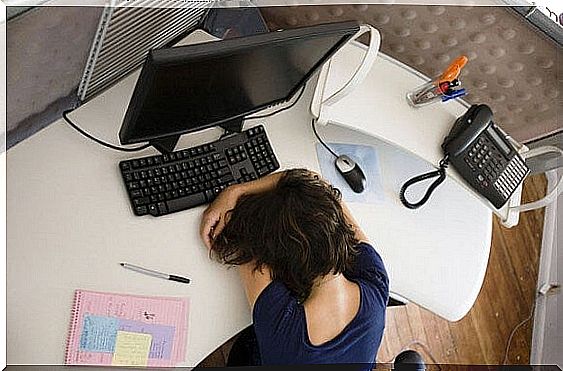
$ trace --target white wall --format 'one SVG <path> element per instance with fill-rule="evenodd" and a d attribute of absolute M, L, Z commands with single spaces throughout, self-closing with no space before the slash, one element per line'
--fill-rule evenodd
<path fill-rule="evenodd" d="M 537 300 L 534 322 L 531 357 L 531 364 L 555 364 L 563 369 L 563 289 L 559 289 L 556 294 L 545 296 L 540 295 Z M 540 262 L 540 269 L 538 279 L 538 289 L 547 283 L 563 284 L 563 197 L 559 197 L 557 202 L 547 207 L 544 224 L 544 232 Z M 551 171 L 548 180 L 552 186 L 556 180 L 555 171 Z M 563 174 L 563 169 L 559 169 L 559 175 Z"/>

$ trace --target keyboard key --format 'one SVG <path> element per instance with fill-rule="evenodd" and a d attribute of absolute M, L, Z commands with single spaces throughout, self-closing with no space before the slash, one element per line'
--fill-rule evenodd
<path fill-rule="evenodd" d="M 234 180 L 233 176 L 229 173 L 230 174 L 227 174 L 218 179 L 218 182 L 222 184 L 228 183 Z"/>
<path fill-rule="evenodd" d="M 197 206 L 206 203 L 206 199 L 204 193 L 200 192 L 201 193 L 196 193 L 188 196 L 179 198 L 173 200 L 165 201 L 169 212 L 174 212 L 183 210 Z"/>
<path fill-rule="evenodd" d="M 205 196 L 208 201 L 212 201 L 215 197 L 215 192 L 214 194 L 213 190 L 209 189 L 205 191 Z"/>
<path fill-rule="evenodd" d="M 144 197 L 142 198 L 138 198 L 133 200 L 133 204 L 136 206 L 140 206 L 145 205 L 149 203 L 149 199 L 148 197 Z"/>
<path fill-rule="evenodd" d="M 168 210 L 165 202 L 159 202 L 157 205 L 158 209 L 160 214 L 166 214 Z"/>
<path fill-rule="evenodd" d="M 259 176 L 262 176 L 268 173 L 268 167 L 266 166 L 264 167 L 263 167 L 257 170 Z"/>
<path fill-rule="evenodd" d="M 135 207 L 135 214 L 139 216 L 146 215 L 148 212 L 148 210 L 146 206 L 137 206 L 139 207 Z"/>
<path fill-rule="evenodd" d="M 156 204 L 151 204 L 148 206 L 148 210 L 150 214 L 154 216 L 158 216 L 159 214 Z"/>

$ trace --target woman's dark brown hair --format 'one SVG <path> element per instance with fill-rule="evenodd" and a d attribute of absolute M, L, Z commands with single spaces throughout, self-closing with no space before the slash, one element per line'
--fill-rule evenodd
<path fill-rule="evenodd" d="M 346 220 L 340 201 L 341 197 L 340 192 L 311 172 L 303 169 L 293 169 L 284 173 L 273 190 L 266 192 L 242 197 L 231 212 L 229 221 L 219 236 L 213 241 L 212 254 L 222 263 L 237 265 L 255 261 L 255 269 L 259 269 L 264 265 L 270 269 L 272 277 L 284 283 L 301 303 L 310 295 L 315 279 L 328 274 L 345 272 L 351 269 L 356 253 L 356 240 L 353 227 Z"/>

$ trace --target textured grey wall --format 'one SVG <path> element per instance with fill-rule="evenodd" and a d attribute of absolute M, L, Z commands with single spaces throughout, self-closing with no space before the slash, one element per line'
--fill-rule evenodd
<path fill-rule="evenodd" d="M 379 30 L 382 36 L 381 51 L 430 76 L 438 74 L 459 54 L 466 54 L 470 60 L 461 75 L 462 85 L 470 91 L 465 100 L 471 103 L 486 103 L 492 107 L 497 122 L 519 141 L 526 141 L 561 130 L 561 115 L 563 104 L 563 68 L 561 47 L 529 24 L 524 18 L 507 7 L 493 7 L 398 5 L 355 5 L 271 7 L 260 9 L 270 29 L 289 28 L 314 24 L 355 19 L 371 24 Z"/>

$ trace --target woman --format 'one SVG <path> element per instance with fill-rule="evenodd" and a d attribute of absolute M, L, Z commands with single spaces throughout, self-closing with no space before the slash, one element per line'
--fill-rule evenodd
<path fill-rule="evenodd" d="M 314 173 L 300 168 L 270 175 L 256 181 L 233 186 L 223 191 L 204 213 L 201 225 L 201 236 L 214 257 L 220 262 L 239 266 L 239 272 L 252 312 L 254 330 L 258 348 L 254 363 L 269 364 L 373 363 L 383 334 L 386 304 L 388 299 L 388 278 L 382 261 L 341 200 L 340 193 Z"/>

